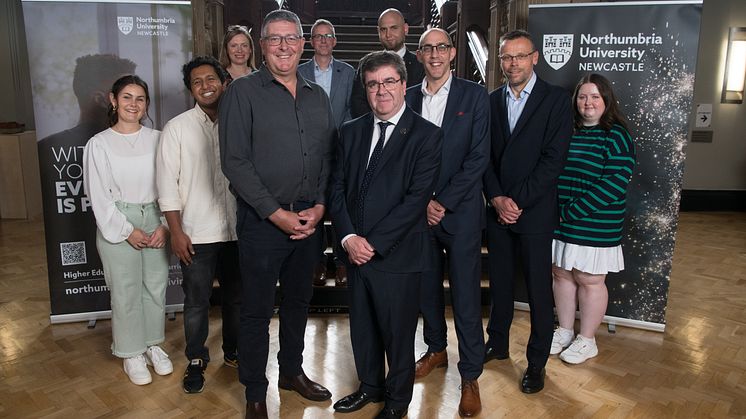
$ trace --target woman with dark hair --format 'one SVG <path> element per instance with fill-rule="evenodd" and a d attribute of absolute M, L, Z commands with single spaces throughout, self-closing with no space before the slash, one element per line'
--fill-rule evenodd
<path fill-rule="evenodd" d="M 559 355 L 560 359 L 571 364 L 578 364 L 598 355 L 595 333 L 604 317 L 608 301 L 605 279 L 608 272 L 618 272 L 625 269 L 621 245 L 625 215 L 626 191 L 635 166 L 635 147 L 609 81 L 601 75 L 591 74 L 583 77 L 577 85 L 573 94 L 575 131 L 572 138 L 565 167 L 559 179 L 560 224 L 553 242 L 553 289 L 559 324 L 554 333 L 550 353 Z M 574 323 L 576 306 L 580 312 L 580 333 L 574 337 Z"/>
<path fill-rule="evenodd" d="M 141 125 L 141 120 L 146 117 L 150 99 L 147 84 L 137 75 L 127 75 L 116 80 L 109 95 L 109 120 L 110 128 L 97 134 L 88 141 L 84 153 L 84 184 L 95 216 L 97 228 L 97 248 L 103 264 L 105 280 L 110 292 L 112 317 L 112 353 L 123 360 L 124 370 L 133 384 L 144 385 L 153 381 L 146 365 L 151 365 L 158 375 L 170 374 L 173 368 L 168 356 L 157 344 L 164 342 L 165 312 L 165 293 L 168 280 L 168 258 L 165 247 L 168 232 L 161 218 L 161 213 L 156 203 L 155 158 L 160 132 Z"/>
<path fill-rule="evenodd" d="M 230 25 L 223 39 L 219 62 L 228 73 L 228 83 L 237 78 L 247 75 L 256 70 L 254 55 L 254 44 L 250 34 L 245 26 L 237 25 Z"/>

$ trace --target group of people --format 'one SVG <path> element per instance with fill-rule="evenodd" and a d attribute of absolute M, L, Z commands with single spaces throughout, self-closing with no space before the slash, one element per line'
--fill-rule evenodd
<path fill-rule="evenodd" d="M 223 349 L 225 365 L 236 367 L 245 390 L 247 418 L 267 418 L 269 327 L 279 291 L 279 386 L 312 401 L 329 400 L 332 393 L 304 373 L 302 352 L 314 271 L 321 257 L 323 220 L 326 214 L 333 222 L 337 258 L 344 264 L 350 296 L 349 315 L 351 340 L 359 389 L 333 403 L 336 412 L 355 412 L 370 403 L 385 403 L 376 418 L 405 417 L 415 381 L 448 364 L 443 280 L 446 266 L 458 345 L 458 368 L 461 378 L 460 416 L 471 417 L 482 411 L 478 379 L 488 361 L 510 358 L 509 331 L 513 315 L 513 280 L 520 269 L 527 284 L 532 328 L 526 352 L 528 364 L 519 386 L 525 394 L 542 391 L 549 354 L 576 365 L 598 354 L 594 336 L 606 310 L 605 274 L 623 269 L 621 245 L 626 190 L 635 165 L 634 146 L 608 79 L 594 73 L 581 79 L 572 96 L 538 78 L 533 69 L 540 56 L 528 32 L 517 30 L 500 37 L 499 61 L 507 83 L 490 94 L 481 86 L 453 75 L 450 68 L 457 52 L 447 31 L 435 28 L 423 32 L 415 55 L 403 44 L 409 28 L 398 9 L 387 9 L 377 21 L 382 50 L 365 55 L 356 70 L 331 56 L 337 39 L 330 21 L 317 20 L 310 33 L 315 57 L 299 66 L 305 40 L 299 17 L 285 9 L 271 12 L 262 21 L 260 43 L 264 63 L 255 70 L 253 42 L 247 29 L 234 25 L 225 36 L 221 61 L 199 56 L 182 67 L 184 83 L 197 104 L 174 118 L 159 132 L 142 125 L 150 99 L 147 84 L 134 74 L 117 79 L 110 94 L 110 128 L 92 137 L 85 149 L 85 184 L 98 226 L 97 245 L 111 292 L 113 353 L 124 360 L 124 370 L 135 385 L 152 382 L 148 364 L 160 375 L 172 373 L 173 365 L 159 344 L 164 341 L 164 300 L 168 269 L 166 241 L 182 264 L 187 367 L 182 382 L 185 393 L 201 392 L 210 355 L 207 346 L 209 300 L 214 277 L 219 279 L 222 291 Z M 487 229 L 491 306 L 486 342 L 481 317 L 481 241 Z M 420 313 L 427 352 L 415 360 L 415 334 Z M 574 333 L 575 309 L 580 304 L 580 333 Z M 560 327 L 553 329 L 553 308 L 556 304 Z"/>

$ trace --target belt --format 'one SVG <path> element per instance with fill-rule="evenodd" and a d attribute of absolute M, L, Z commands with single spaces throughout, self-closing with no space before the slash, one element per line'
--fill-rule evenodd
<path fill-rule="evenodd" d="M 312 201 L 302 201 L 298 200 L 288 204 L 280 204 L 281 208 L 288 211 L 295 212 L 301 211 L 312 207 L 316 204 Z"/>

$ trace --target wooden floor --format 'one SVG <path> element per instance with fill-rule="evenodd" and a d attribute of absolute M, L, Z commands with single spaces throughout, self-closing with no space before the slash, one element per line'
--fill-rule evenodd
<path fill-rule="evenodd" d="M 553 357 L 548 364 L 546 390 L 533 396 L 520 393 L 517 383 L 526 363 L 523 350 L 528 336 L 528 313 L 517 311 L 512 332 L 511 361 L 490 361 L 480 379 L 484 418 L 585 417 L 746 417 L 746 213 L 682 213 L 671 279 L 666 332 L 660 333 L 620 327 L 614 335 L 598 331 L 599 356 L 580 366 L 569 366 Z M 83 323 L 49 325 L 49 301 L 41 222 L 1 221 L 0 226 L 0 418 L 84 418 L 105 417 L 144 418 L 237 418 L 244 413 L 243 387 L 238 383 L 236 370 L 212 361 L 208 369 L 205 392 L 189 396 L 181 390 L 181 374 L 186 366 L 181 315 L 166 324 L 167 341 L 164 346 L 174 362 L 176 372 L 166 377 L 155 376 L 152 384 L 141 387 L 130 384 L 122 370 L 120 361 L 110 354 L 110 322 L 101 320 L 92 331 Z M 310 318 L 306 333 L 305 372 L 332 390 L 334 401 L 357 388 L 350 346 L 347 317 L 343 315 L 321 315 Z M 426 379 L 416 383 L 409 411 L 410 418 L 455 418 L 460 395 L 455 334 L 449 318 L 449 368 L 437 370 Z M 372 405 L 352 414 L 334 414 L 330 403 L 307 402 L 294 393 L 277 390 L 277 320 L 271 322 L 271 354 L 268 368 L 270 417 L 289 418 L 372 418 L 381 405 Z M 219 311 L 212 309 L 210 347 L 214 359 L 220 359 Z M 417 351 L 426 350 L 418 337 Z"/>

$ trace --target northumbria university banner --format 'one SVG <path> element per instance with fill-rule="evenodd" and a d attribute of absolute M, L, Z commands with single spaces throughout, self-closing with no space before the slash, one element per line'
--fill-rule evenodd
<path fill-rule="evenodd" d="M 653 2 L 627 2 L 550 5 L 530 5 L 529 27 L 541 56 L 536 71 L 543 79 L 572 91 L 582 75 L 593 72 L 602 74 L 612 82 L 622 109 L 629 121 L 637 152 L 637 166 L 628 190 L 626 230 L 623 245 L 626 269 L 621 273 L 608 275 L 609 303 L 606 320 L 610 322 L 662 331 L 665 324 L 665 313 L 676 230 L 689 118 L 692 102 L 701 13 L 701 1 L 657 1 Z"/>
<path fill-rule="evenodd" d="M 95 242 L 95 222 L 90 203 L 83 190 L 82 167 L 83 149 L 89 138 L 108 127 L 106 111 L 109 102 L 108 94 L 114 81 L 122 75 L 136 73 L 149 84 L 151 99 L 149 113 L 153 128 L 160 129 L 172 117 L 191 107 L 191 102 L 181 80 L 181 66 L 191 58 L 191 9 L 189 1 L 104 0 L 100 1 L 46 1 L 24 0 L 23 5 L 37 136 L 42 187 L 52 322 L 81 321 L 110 317 L 109 296 Z M 183 300 L 179 267 L 172 257 L 166 301 L 168 311 L 179 310 Z"/>

